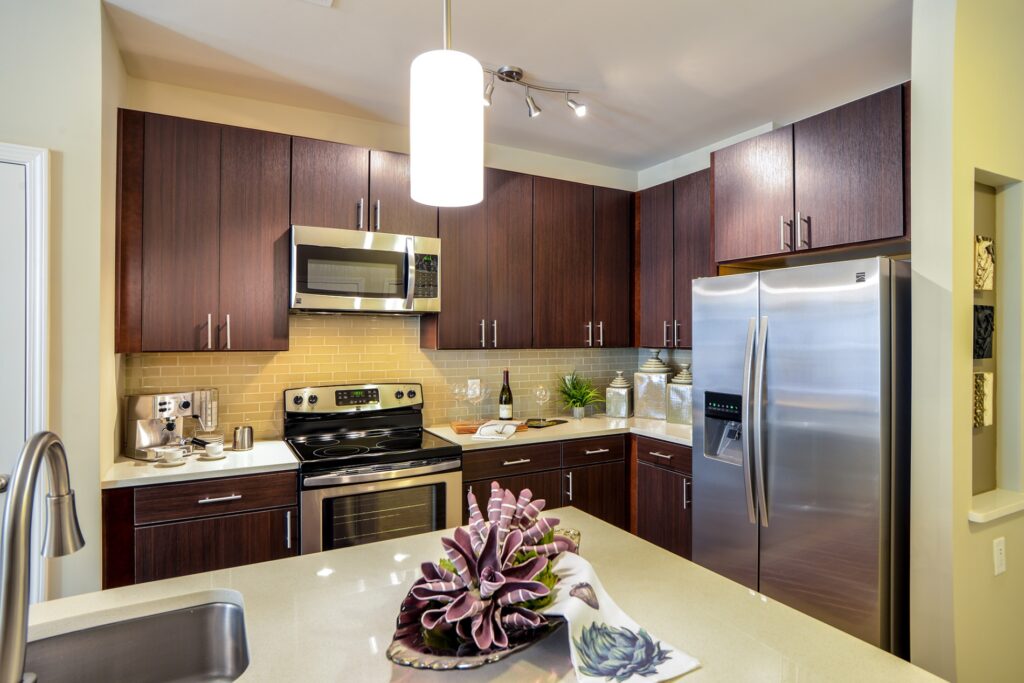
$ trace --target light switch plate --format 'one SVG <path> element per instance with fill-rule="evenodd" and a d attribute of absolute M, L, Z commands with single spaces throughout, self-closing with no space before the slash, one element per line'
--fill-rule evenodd
<path fill-rule="evenodd" d="M 998 576 L 1006 571 L 1006 560 L 1005 537 L 998 537 L 993 542 L 993 550 L 994 574 Z"/>

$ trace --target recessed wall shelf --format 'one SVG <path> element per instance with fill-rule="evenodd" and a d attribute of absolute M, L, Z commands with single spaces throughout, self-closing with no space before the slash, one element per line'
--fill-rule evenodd
<path fill-rule="evenodd" d="M 1014 491 L 1003 489 L 995 489 L 972 497 L 971 507 L 968 513 L 969 522 L 983 524 L 1024 511 L 1024 492 Z"/>

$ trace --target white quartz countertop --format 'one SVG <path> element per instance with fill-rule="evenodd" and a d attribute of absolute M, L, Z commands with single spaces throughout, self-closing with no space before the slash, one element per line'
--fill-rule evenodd
<path fill-rule="evenodd" d="M 394 666 L 384 658 L 401 600 L 419 573 L 419 563 L 441 557 L 440 537 L 450 532 L 433 533 L 82 595 L 33 605 L 30 614 L 30 640 L 118 620 L 218 600 L 244 605 L 250 663 L 240 680 L 246 683 L 292 681 L 448 681 L 569 682 L 575 680 L 570 664 L 567 635 L 564 628 L 544 641 L 501 662 L 475 670 L 443 675 Z M 686 683 L 708 681 L 935 681 L 933 675 L 868 644 L 570 507 L 548 513 L 581 532 L 581 552 L 595 567 L 608 593 L 647 630 L 701 660 L 701 668 L 679 679 Z"/>
<path fill-rule="evenodd" d="M 688 446 L 692 446 L 692 427 L 688 425 L 670 424 L 663 420 L 639 418 L 613 418 L 601 415 L 579 419 L 566 418 L 567 423 L 549 427 L 518 432 L 511 438 L 497 441 L 476 439 L 471 435 L 456 434 L 448 424 L 428 427 L 427 430 L 440 437 L 461 445 L 464 451 L 479 449 L 485 449 L 610 435 L 631 433 Z"/>
<path fill-rule="evenodd" d="M 119 457 L 104 475 L 100 485 L 102 489 L 149 485 L 202 479 L 298 469 L 298 461 L 286 443 L 282 441 L 257 441 L 250 451 L 234 451 L 229 448 L 224 449 L 225 458 L 213 461 L 202 461 L 193 456 L 188 457 L 184 465 L 173 467 L 160 467 L 154 463 Z"/>

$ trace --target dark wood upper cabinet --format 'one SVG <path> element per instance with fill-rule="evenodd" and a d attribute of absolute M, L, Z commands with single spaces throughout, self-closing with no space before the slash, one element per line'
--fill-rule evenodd
<path fill-rule="evenodd" d="M 687 559 L 691 557 L 692 492 L 690 488 L 693 479 L 679 473 L 640 461 L 637 465 L 636 495 L 637 499 L 637 536 Z"/>
<path fill-rule="evenodd" d="M 640 191 L 638 200 L 639 240 L 639 308 L 638 313 L 639 347 L 662 348 L 671 345 L 670 330 L 674 318 L 673 253 L 674 190 L 672 181 Z"/>
<path fill-rule="evenodd" d="M 485 169 L 485 200 L 475 206 L 439 209 L 439 235 L 442 239 L 441 272 L 442 312 L 421 317 L 421 347 L 439 349 L 526 348 L 532 347 L 532 311 L 533 233 L 532 214 L 533 178 L 528 175 L 494 169 Z"/>
<path fill-rule="evenodd" d="M 118 140 L 116 206 L 116 244 L 115 263 L 117 284 L 115 290 L 115 351 L 119 353 L 138 352 L 142 350 L 142 303 L 143 277 L 142 266 L 143 238 L 143 203 L 145 131 L 145 113 L 137 111 L 118 109 Z"/>
<path fill-rule="evenodd" d="M 896 86 L 794 124 L 795 207 L 801 222 L 797 229 L 796 249 L 818 248 L 904 236 L 903 177 L 903 86 Z"/>
<path fill-rule="evenodd" d="M 556 179 L 537 177 L 534 181 L 534 237 L 533 241 L 534 263 L 534 337 L 536 346 L 542 348 L 584 347 L 593 337 L 587 326 L 593 322 L 593 281 L 594 191 L 592 186 Z"/>
<path fill-rule="evenodd" d="M 685 176 L 674 181 L 674 317 L 673 343 L 678 348 L 692 348 L 692 280 L 717 274 L 717 267 L 714 261 L 712 240 L 710 206 L 710 169 Z"/>
<path fill-rule="evenodd" d="M 285 135 L 225 126 L 222 132 L 221 173 L 219 337 L 217 347 L 226 350 L 287 350 L 289 345 L 288 313 L 289 271 L 289 179 L 291 140 Z"/>
<path fill-rule="evenodd" d="M 292 141 L 291 178 L 291 224 L 350 229 L 367 229 L 372 213 L 369 200 L 369 179 L 370 151 L 365 148 L 308 138 L 294 137 Z"/>
<path fill-rule="evenodd" d="M 377 231 L 398 234 L 432 237 L 438 237 L 438 208 L 418 203 L 411 198 L 409 156 L 405 154 L 372 150 L 370 154 L 370 199 L 369 214 L 371 218 L 369 228 Z"/>
<path fill-rule="evenodd" d="M 219 265 L 220 171 L 221 127 L 213 124 L 147 113 L 145 123 L 142 225 L 142 262 L 141 351 L 195 351 L 216 349 L 216 327 L 219 316 L 217 276 Z"/>
<path fill-rule="evenodd" d="M 632 345 L 631 313 L 632 309 L 632 291 L 630 287 L 632 268 L 633 214 L 633 192 L 597 187 L 594 191 L 594 325 L 598 327 L 594 332 L 594 346 L 613 347 L 628 347 Z"/>
<path fill-rule="evenodd" d="M 529 175 L 494 169 L 486 169 L 485 180 L 487 223 L 487 290 L 491 329 L 485 334 L 489 348 L 531 348 L 534 339 L 533 302 L 533 284 L 534 257 L 531 247 L 534 236 L 533 213 L 534 178 Z M 472 289 L 461 292 L 460 296 L 481 297 L 480 288 Z M 442 259 L 445 248 L 442 244 Z"/>
<path fill-rule="evenodd" d="M 712 157 L 715 245 L 716 260 L 720 262 L 774 255 L 791 251 L 793 242 L 793 126 L 786 126 L 714 152 Z"/>
<path fill-rule="evenodd" d="M 628 520 L 627 497 L 627 468 L 624 462 L 609 463 L 576 467 L 563 470 L 563 491 L 562 504 L 576 507 L 609 523 L 623 529 L 627 528 Z"/>

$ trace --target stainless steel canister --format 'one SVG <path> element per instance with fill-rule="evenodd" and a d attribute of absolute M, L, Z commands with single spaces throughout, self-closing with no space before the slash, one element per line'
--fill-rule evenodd
<path fill-rule="evenodd" d="M 234 428 L 233 437 L 233 450 L 238 451 L 247 451 L 252 449 L 254 441 L 252 426 L 239 426 Z"/>

